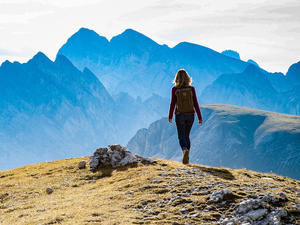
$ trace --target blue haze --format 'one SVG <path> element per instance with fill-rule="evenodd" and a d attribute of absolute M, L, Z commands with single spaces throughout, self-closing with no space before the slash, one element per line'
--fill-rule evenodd
<path fill-rule="evenodd" d="M 171 48 L 166 45 L 160 45 L 139 32 L 129 29 L 114 37 L 110 41 L 91 30 L 83 28 L 71 36 L 60 49 L 54 62 L 50 61 L 41 51 L 26 63 L 11 62 L 5 61 L 0 68 L 0 150 L 1 154 L 0 163 L 0 169 L 6 169 L 37 162 L 84 155 L 89 155 L 95 148 L 109 144 L 118 143 L 125 145 L 136 133 L 141 128 L 146 128 L 153 122 L 168 114 L 171 83 L 177 70 L 184 67 L 192 77 L 194 86 L 196 87 L 200 103 L 212 104 L 217 103 L 237 105 L 299 115 L 299 108 L 300 98 L 299 94 L 300 76 L 299 62 L 292 65 L 286 75 L 279 73 L 269 73 L 261 68 L 252 61 L 247 62 L 222 54 L 203 46 L 187 42 L 183 42 Z"/>

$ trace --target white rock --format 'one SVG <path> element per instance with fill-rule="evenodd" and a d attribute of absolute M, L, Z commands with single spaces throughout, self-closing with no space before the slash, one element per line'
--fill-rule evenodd
<path fill-rule="evenodd" d="M 266 224 L 278 225 L 282 225 L 281 219 L 282 217 L 286 217 L 287 215 L 287 211 L 282 209 L 274 209 L 273 211 L 268 214 L 266 218 L 263 222 Z"/>
<path fill-rule="evenodd" d="M 182 213 L 186 213 L 188 211 L 184 208 L 182 208 L 178 210 Z"/>
<path fill-rule="evenodd" d="M 121 160 L 119 164 L 120 166 L 124 166 L 128 164 L 136 163 L 138 161 L 136 157 L 130 152 L 129 151 L 125 153 L 125 157 Z"/>
<path fill-rule="evenodd" d="M 225 189 L 220 191 L 214 192 L 213 192 L 208 201 L 208 202 L 212 202 L 214 203 L 219 202 L 223 200 L 225 195 L 227 195 L 232 194 L 232 190 L 230 189 Z"/>
<path fill-rule="evenodd" d="M 294 208 L 300 213 L 300 204 L 296 204 L 295 206 L 294 204 Z"/>
<path fill-rule="evenodd" d="M 259 219 L 266 215 L 267 211 L 267 209 L 256 209 L 258 210 L 254 210 L 250 211 L 243 216 L 245 216 L 251 218 L 249 219 L 255 220 Z"/>
<path fill-rule="evenodd" d="M 240 203 L 239 204 L 236 209 L 235 212 L 239 214 L 244 214 L 251 210 L 256 209 L 258 209 L 262 204 L 261 205 L 261 200 L 257 199 L 248 199 L 250 200 L 246 200 Z"/>
<path fill-rule="evenodd" d="M 199 213 L 195 213 L 191 215 L 189 216 L 191 217 L 197 217 L 201 214 Z"/>

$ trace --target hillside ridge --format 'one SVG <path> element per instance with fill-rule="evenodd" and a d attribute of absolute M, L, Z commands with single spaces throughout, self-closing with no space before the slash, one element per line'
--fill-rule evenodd
<path fill-rule="evenodd" d="M 219 104 L 212 105 L 201 105 L 200 107 L 204 121 L 202 127 L 195 123 L 192 128 L 190 136 L 191 144 L 190 159 L 192 163 L 204 164 L 217 167 L 244 168 L 264 172 L 272 172 L 297 179 L 300 179 L 299 167 L 300 165 L 300 117 L 292 115 L 278 113 L 250 108 L 238 106 Z M 167 118 L 164 117 L 152 123 L 147 129 L 143 128 L 137 131 L 136 135 L 128 142 L 127 147 L 135 153 L 147 157 L 154 157 L 175 160 L 181 160 L 181 155 L 179 149 L 177 132 L 175 122 L 170 124 Z"/>
<path fill-rule="evenodd" d="M 300 181 L 268 173 L 260 173 L 243 169 L 236 170 L 191 164 L 186 166 L 178 162 L 156 159 L 156 164 L 147 165 L 139 164 L 116 168 L 102 168 L 93 174 L 88 168 L 78 169 L 78 163 L 83 160 L 88 161 L 89 157 L 79 157 L 24 166 L 13 170 L 0 171 L 0 224 L 7 224 L 112 224 L 229 224 L 228 221 L 245 219 L 247 215 L 238 211 L 246 202 L 248 206 L 254 202 L 260 202 L 257 209 L 250 209 L 255 213 L 262 213 L 259 218 L 251 218 L 258 221 L 277 218 L 279 222 L 275 224 L 296 224 L 300 222 L 300 199 Z M 46 190 L 49 186 L 53 189 L 53 193 L 47 195 Z"/>

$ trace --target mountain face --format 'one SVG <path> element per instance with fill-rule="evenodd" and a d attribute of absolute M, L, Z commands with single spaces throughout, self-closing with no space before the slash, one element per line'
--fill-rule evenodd
<path fill-rule="evenodd" d="M 268 73 L 267 76 L 268 79 L 276 91 L 280 93 L 281 91 L 281 93 L 289 91 L 293 89 L 293 83 L 282 73 Z"/>
<path fill-rule="evenodd" d="M 114 122 L 115 126 L 118 131 L 118 137 L 123 143 L 127 143 L 134 135 L 136 131 L 143 127 L 149 127 L 150 123 L 162 117 L 160 115 L 166 115 L 168 111 L 168 104 L 165 103 L 168 102 L 168 99 L 158 96 L 154 95 L 144 101 L 141 100 L 141 98 L 134 98 L 127 93 L 122 92 L 114 96 L 115 106 L 114 112 L 112 112 Z M 154 105 L 158 104 L 159 106 Z"/>
<path fill-rule="evenodd" d="M 247 60 L 247 62 L 257 66 L 258 67 L 259 67 L 258 63 L 251 59 Z"/>
<path fill-rule="evenodd" d="M 294 100 L 293 91 L 295 85 L 300 84 L 299 77 L 299 63 L 292 65 L 286 76 L 281 73 L 269 73 L 261 68 L 252 59 L 247 62 L 241 61 L 237 52 L 230 50 L 219 53 L 203 46 L 183 41 L 171 49 L 166 45 L 160 45 L 144 35 L 131 29 L 127 29 L 121 34 L 114 37 L 109 41 L 91 30 L 83 28 L 71 36 L 58 52 L 71 60 L 81 71 L 85 66 L 92 70 L 111 94 L 127 93 L 134 98 L 140 97 L 143 101 L 154 94 L 170 99 L 171 83 L 178 69 L 185 68 L 193 79 L 193 84 L 201 97 L 199 101 L 204 104 L 233 104 L 286 113 L 293 113 L 298 112 L 297 108 L 300 103 Z"/>
<path fill-rule="evenodd" d="M 140 96 L 144 99 L 149 97 L 153 94 L 157 94 L 163 97 L 169 97 L 170 93 L 171 83 L 176 73 L 179 68 L 185 68 L 194 79 L 194 85 L 200 90 L 215 80 L 220 74 L 224 73 L 241 72 L 246 67 L 247 63 L 224 55 L 202 46 L 185 42 L 180 43 L 173 48 L 164 45 L 160 45 L 144 35 L 129 28 L 121 34 L 114 37 L 108 42 L 106 38 L 98 35 L 93 31 L 82 27 L 78 32 L 71 36 L 58 52 L 58 54 L 62 54 L 69 58 L 80 70 L 86 67 L 90 68 L 98 77 L 112 95 L 118 94 L 120 92 L 126 92 L 135 97 Z"/>
<path fill-rule="evenodd" d="M 300 179 L 300 174 L 299 170 L 300 166 L 300 117 L 234 106 L 226 105 L 210 105 L 201 107 L 204 123 L 202 127 L 194 123 L 191 133 L 191 141 L 192 145 L 190 155 L 190 162 L 197 163 L 213 166 L 236 168 L 245 168 L 258 171 L 268 172 L 272 172 L 293 178 Z M 181 160 L 182 155 L 178 141 L 175 123 L 169 124 L 167 118 L 163 118 L 151 124 L 148 129 L 140 129 L 136 134 L 129 142 L 127 147 L 137 154 L 145 156 L 161 157 L 167 159 Z"/>
<path fill-rule="evenodd" d="M 61 157 L 81 155 L 94 147 L 100 143 L 105 144 L 109 143 L 115 130 L 113 124 L 111 115 L 113 111 L 114 103 L 111 97 L 104 87 L 94 75 L 87 68 L 82 72 L 72 65 L 66 57 L 59 55 L 54 62 L 50 61 L 43 53 L 39 53 L 25 64 L 5 62 L 0 68 L 0 122 L 1 160 L 0 158 L 1 169 L 8 168 L 39 161 L 43 161 Z"/>
<path fill-rule="evenodd" d="M 153 110 L 143 101 L 134 99 L 126 93 L 121 93 L 114 99 L 95 75 L 85 67 L 81 73 L 64 55 L 58 55 L 54 63 L 42 53 L 40 52 L 25 64 L 5 62 L 0 66 L 0 150 L 1 154 L 0 163 L 0 169 L 5 169 L 36 162 L 83 155 L 100 145 L 105 145 L 117 142 L 125 144 L 136 132 L 139 128 L 149 126 L 149 123 L 161 118 L 162 112 Z M 156 98 L 155 102 L 158 103 L 165 100 Z"/>
<path fill-rule="evenodd" d="M 294 64 L 290 66 L 286 75 L 287 79 L 292 83 L 294 84 L 292 85 L 298 85 L 299 87 L 300 83 L 300 60 L 299 62 Z"/>
<path fill-rule="evenodd" d="M 251 64 L 224 55 L 203 46 L 186 42 L 182 42 L 172 48 L 165 45 L 160 45 L 139 32 L 129 29 L 109 41 L 92 30 L 82 28 L 68 39 L 59 51 L 56 59 L 53 63 L 43 53 L 39 53 L 25 64 L 4 62 L 0 68 L 0 151 L 4 153 L 0 160 L 1 169 L 8 168 L 39 161 L 63 158 L 72 151 L 74 156 L 81 155 L 98 145 L 105 145 L 117 142 L 125 145 L 139 128 L 148 127 L 150 123 L 168 114 L 171 83 L 178 68 L 185 68 L 192 77 L 201 103 L 226 103 L 294 114 L 299 114 L 300 110 L 299 81 L 299 62 L 291 66 L 286 76 L 282 74 L 271 74 Z M 158 140 L 163 140 L 160 136 L 156 136 Z"/>
<path fill-rule="evenodd" d="M 296 92 L 292 90 L 296 88 L 294 87 L 287 77 L 280 73 L 276 73 L 270 74 L 254 65 L 249 65 L 242 73 L 224 74 L 218 77 L 212 84 L 207 86 L 203 91 L 200 100 L 202 104 L 216 103 L 217 104 L 229 104 L 266 110 L 299 115 L 299 108 L 300 102 Z"/>
<path fill-rule="evenodd" d="M 242 106 L 246 106 L 256 108 L 273 111 L 271 110 L 278 111 L 280 107 L 275 105 L 279 103 L 279 98 L 278 94 L 269 81 L 266 76 L 264 72 L 257 67 L 253 65 L 249 65 L 242 73 L 236 74 L 224 74 L 220 76 L 210 85 L 205 88 L 200 98 L 203 104 L 207 104 L 212 102 L 217 104 L 221 104 L 223 103 Z"/>

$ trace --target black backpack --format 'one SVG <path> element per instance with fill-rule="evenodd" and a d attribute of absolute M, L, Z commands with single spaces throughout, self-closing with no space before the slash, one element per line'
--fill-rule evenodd
<path fill-rule="evenodd" d="M 185 87 L 181 88 L 177 88 L 175 92 L 175 94 L 177 98 L 177 111 L 181 113 L 184 113 L 193 112 L 194 108 L 193 99 L 192 87 Z"/>

